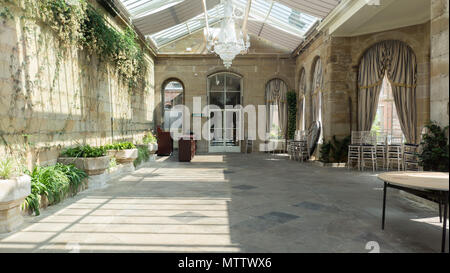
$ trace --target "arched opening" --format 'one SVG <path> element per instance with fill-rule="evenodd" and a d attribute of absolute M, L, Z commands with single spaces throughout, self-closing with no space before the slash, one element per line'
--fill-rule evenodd
<path fill-rule="evenodd" d="M 372 130 L 386 135 L 388 141 L 393 138 L 405 138 L 408 143 L 418 144 L 419 140 L 419 134 L 417 129 L 416 108 L 416 75 L 417 68 L 416 57 L 412 49 L 403 42 L 395 40 L 387 40 L 375 44 L 364 53 L 359 64 L 358 79 L 358 131 L 368 131 Z"/>
<path fill-rule="evenodd" d="M 298 102 L 299 107 L 297 113 L 297 120 L 298 124 L 297 125 L 297 129 L 300 130 L 304 131 L 306 126 L 305 121 L 305 117 L 306 111 L 305 113 L 306 105 L 306 75 L 305 70 L 306 69 L 302 68 L 300 73 L 299 82 L 299 96 L 298 94 L 299 104 Z"/>
<path fill-rule="evenodd" d="M 283 142 L 286 138 L 287 130 L 287 107 L 286 94 L 288 90 L 288 85 L 282 80 L 277 78 L 269 81 L 266 85 L 266 91 L 265 95 L 266 105 L 266 131 L 268 135 L 268 139 L 276 144 L 273 148 L 277 150 L 282 148 Z"/>
<path fill-rule="evenodd" d="M 242 123 L 241 110 L 235 107 L 242 104 L 242 77 L 238 74 L 226 72 L 219 72 L 209 76 L 207 81 L 209 112 L 208 116 L 209 118 L 209 152 L 241 152 L 240 141 L 242 138 Z"/>
<path fill-rule="evenodd" d="M 311 102 L 312 102 L 311 106 L 312 112 L 310 125 L 314 122 L 319 122 L 320 126 L 320 134 L 318 142 L 322 144 L 323 138 L 323 134 L 322 111 L 322 99 L 323 77 L 323 72 L 322 65 L 320 57 L 316 57 L 315 62 L 314 60 L 312 68 L 311 89 Z"/>
<path fill-rule="evenodd" d="M 184 105 L 184 85 L 180 80 L 176 79 L 169 79 L 164 82 L 162 90 L 162 106 L 163 127 L 165 131 L 169 131 L 169 130 L 181 132 L 182 130 L 182 124 L 175 122 L 178 120 L 183 119 L 183 112 L 175 106 L 180 105 Z"/>

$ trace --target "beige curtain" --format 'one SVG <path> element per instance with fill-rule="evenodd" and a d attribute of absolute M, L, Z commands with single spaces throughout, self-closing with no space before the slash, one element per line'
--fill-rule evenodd
<path fill-rule="evenodd" d="M 396 108 L 402 130 L 408 142 L 418 144 L 419 140 L 417 128 L 416 107 L 416 79 L 417 65 L 415 55 L 411 48 L 402 42 L 398 41 L 384 41 L 376 44 L 365 53 L 360 63 L 358 79 L 359 90 L 358 97 L 358 130 L 371 130 L 372 124 L 375 118 L 383 77 L 386 73 L 391 85 Z"/>
<path fill-rule="evenodd" d="M 304 111 L 305 103 L 306 85 L 306 78 L 304 69 L 303 69 L 300 76 L 299 85 L 299 97 L 298 95 L 299 100 L 298 105 L 299 105 L 297 113 L 297 129 L 300 130 L 304 130 L 305 125 L 304 122 Z"/>
<path fill-rule="evenodd" d="M 385 48 L 383 42 L 375 45 L 363 55 L 359 68 L 358 83 L 359 87 L 358 100 L 358 131 L 370 131 L 374 120 L 376 116 L 377 107 L 382 83 L 385 70 L 384 64 Z"/>
<path fill-rule="evenodd" d="M 268 115 L 271 114 L 270 110 L 270 106 L 274 104 L 278 106 L 278 119 L 281 135 L 284 137 L 286 133 L 287 111 L 286 93 L 288 88 L 286 83 L 280 79 L 272 79 L 266 86 L 266 110 Z M 266 121 L 266 131 L 270 133 L 271 119 L 270 115 Z"/>
<path fill-rule="evenodd" d="M 312 91 L 312 95 L 313 117 L 313 121 L 321 121 L 321 112 L 320 114 L 321 108 L 320 106 L 321 102 L 322 88 L 323 84 L 322 67 L 321 60 L 317 59 L 314 67 L 314 71 L 311 89 Z"/>
<path fill-rule="evenodd" d="M 386 47 L 387 53 L 386 55 L 390 57 L 387 68 L 387 75 L 391 84 L 395 105 L 402 130 L 408 143 L 419 144 L 420 140 L 417 128 L 416 107 L 416 79 L 417 65 L 415 55 L 410 47 L 399 41 L 386 41 Z"/>

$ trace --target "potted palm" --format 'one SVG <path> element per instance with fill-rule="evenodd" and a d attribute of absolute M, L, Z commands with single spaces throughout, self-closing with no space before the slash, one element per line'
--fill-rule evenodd
<path fill-rule="evenodd" d="M 23 223 L 23 219 L 20 210 L 20 206 L 28 195 L 31 193 L 31 179 L 29 175 L 19 174 L 11 158 L 0 160 L 0 233 L 11 232 Z"/>
<path fill-rule="evenodd" d="M 63 151 L 58 159 L 58 162 L 67 165 L 73 164 L 76 167 L 86 172 L 89 176 L 102 174 L 109 167 L 110 159 L 103 147 L 92 147 L 88 145 L 78 146 L 73 148 L 69 148 Z"/>
<path fill-rule="evenodd" d="M 108 155 L 115 158 L 117 163 L 121 164 L 132 163 L 137 157 L 138 159 L 138 150 L 135 145 L 130 142 L 121 142 L 119 143 L 109 144 L 104 146 L 104 148 L 107 152 Z"/>

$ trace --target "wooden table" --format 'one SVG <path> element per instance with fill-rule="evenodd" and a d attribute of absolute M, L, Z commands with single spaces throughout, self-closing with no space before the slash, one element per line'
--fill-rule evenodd
<path fill-rule="evenodd" d="M 449 173 L 437 172 L 412 172 L 405 171 L 401 172 L 387 172 L 378 175 L 378 178 L 384 182 L 383 199 L 382 222 L 382 228 L 384 231 L 385 219 L 386 197 L 387 188 L 389 187 L 399 189 L 439 204 L 439 213 L 441 216 L 441 205 L 444 205 L 444 213 L 442 237 L 442 244 L 441 251 L 445 253 L 446 235 L 446 229 L 449 200 Z"/>

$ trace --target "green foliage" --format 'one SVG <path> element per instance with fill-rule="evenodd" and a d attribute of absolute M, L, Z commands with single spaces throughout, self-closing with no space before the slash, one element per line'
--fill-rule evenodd
<path fill-rule="evenodd" d="M 139 146 L 138 147 L 138 158 L 135 159 L 133 163 L 135 167 L 136 167 L 142 163 L 148 161 L 148 160 L 150 156 L 149 152 L 147 147 Z"/>
<path fill-rule="evenodd" d="M 345 162 L 347 161 L 348 151 L 348 147 L 351 141 L 351 136 L 347 136 L 341 140 L 338 140 L 334 135 L 331 142 L 330 141 L 331 146 L 330 155 L 332 162 L 340 163 Z"/>
<path fill-rule="evenodd" d="M 14 175 L 15 171 L 15 167 L 12 158 L 8 157 L 7 157 L 4 159 L 0 160 L 0 179 L 8 179 L 12 177 Z"/>
<path fill-rule="evenodd" d="M 134 143 L 129 142 L 119 142 L 121 143 L 108 144 L 102 147 L 106 150 L 118 150 L 133 149 L 137 147 L 133 144 Z"/>
<path fill-rule="evenodd" d="M 70 190 L 74 195 L 78 190 L 79 188 L 82 183 L 83 179 L 87 178 L 88 176 L 85 171 L 82 170 L 77 168 L 73 165 L 66 165 L 58 163 L 57 163 L 55 167 L 56 169 L 61 171 L 63 173 L 69 178 L 70 184 Z"/>
<path fill-rule="evenodd" d="M 106 150 L 102 147 L 92 147 L 88 145 L 82 145 L 84 146 L 79 146 L 72 148 L 68 148 L 64 150 L 61 154 L 61 156 L 68 157 L 79 157 L 88 158 L 97 157 L 101 157 L 106 155 Z"/>
<path fill-rule="evenodd" d="M 157 138 L 151 133 L 153 132 L 150 132 L 144 136 L 143 141 L 144 144 L 156 143 L 157 142 Z"/>
<path fill-rule="evenodd" d="M 448 130 L 448 126 L 442 128 L 434 122 L 429 122 L 425 127 L 428 129 L 428 133 L 423 135 L 421 144 L 422 148 L 420 153 L 418 155 L 420 164 L 424 169 L 426 171 L 449 171 L 449 149 L 448 140 L 446 136 L 446 130 Z"/>
<path fill-rule="evenodd" d="M 321 145 L 320 152 L 320 161 L 324 162 L 325 163 L 330 163 L 331 161 L 330 156 L 331 146 L 331 142 L 325 142 Z"/>
<path fill-rule="evenodd" d="M 69 193 L 76 194 L 78 189 L 82 182 L 87 176 L 85 172 L 72 165 L 64 165 L 59 163 L 54 166 L 42 167 L 38 166 L 34 168 L 32 172 L 28 172 L 31 178 L 31 194 L 26 197 L 24 204 L 32 213 L 34 212 L 36 216 L 40 214 L 39 206 L 40 198 L 42 195 L 47 197 L 50 205 L 58 203 Z"/>
<path fill-rule="evenodd" d="M 63 51 L 73 48 L 83 49 L 84 48 L 88 50 L 88 56 L 95 54 L 103 61 L 106 61 L 114 65 L 115 70 L 124 82 L 131 88 L 136 87 L 140 81 L 143 84 L 145 89 L 147 82 L 145 78 L 148 67 L 148 65 L 144 58 L 144 52 L 137 40 L 136 32 L 132 29 L 128 28 L 123 32 L 117 30 L 107 22 L 102 13 L 85 0 L 78 0 L 76 4 L 69 4 L 67 0 L 24 0 L 18 1 L 4 0 L 0 0 L 0 3 L 10 4 L 21 8 L 24 14 L 24 18 L 31 19 L 41 22 L 49 27 L 55 34 Z M 12 17 L 9 9 L 5 8 L 0 12 L 0 16 L 6 19 Z M 57 61 L 57 65 L 62 56 Z"/>
<path fill-rule="evenodd" d="M 326 142 L 324 142 L 320 150 L 320 160 L 325 163 L 339 163 L 346 162 L 347 158 L 348 150 L 348 145 L 350 144 L 351 138 L 350 136 L 347 136 L 341 140 L 338 140 L 334 135 L 332 139 L 333 140 Z"/>
<path fill-rule="evenodd" d="M 295 135 L 296 127 L 297 107 L 297 95 L 295 91 L 291 91 L 286 94 L 288 110 L 288 120 L 287 135 L 288 139 L 293 139 Z"/>

